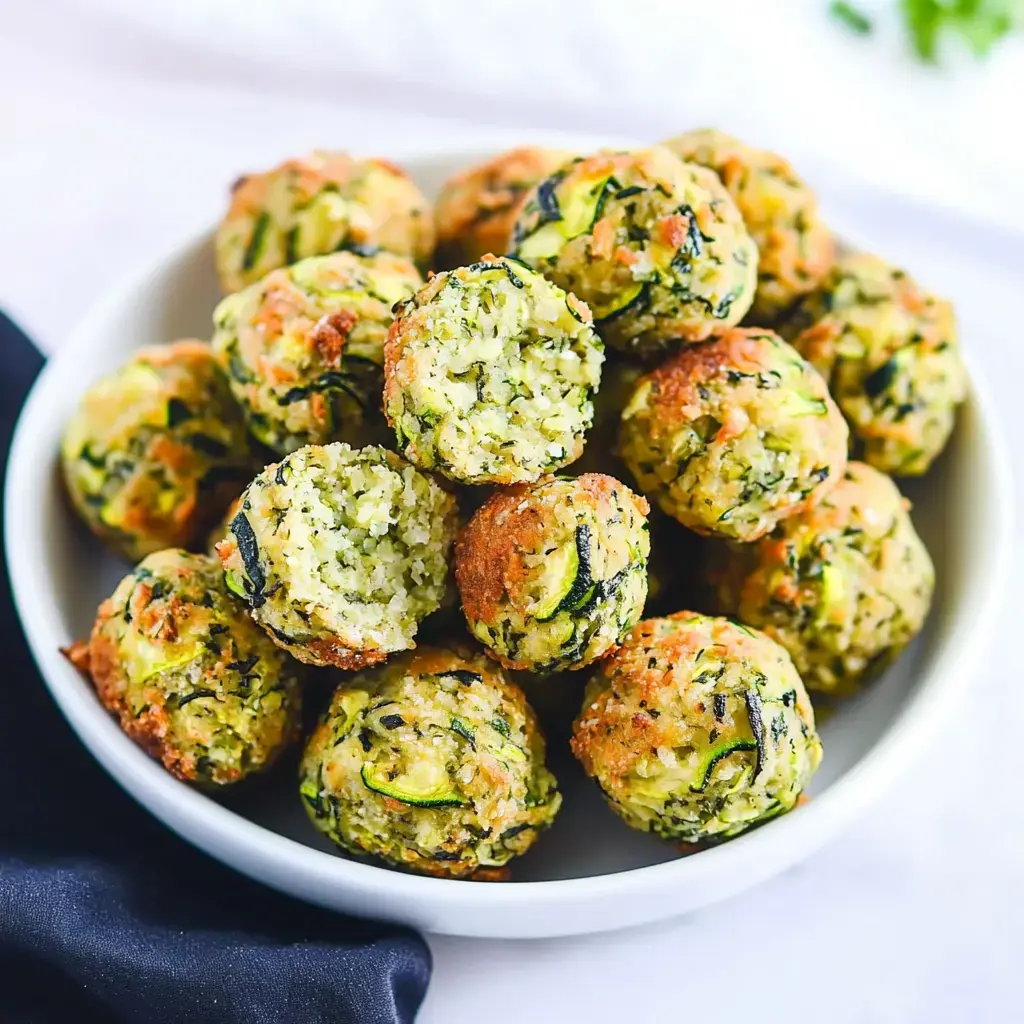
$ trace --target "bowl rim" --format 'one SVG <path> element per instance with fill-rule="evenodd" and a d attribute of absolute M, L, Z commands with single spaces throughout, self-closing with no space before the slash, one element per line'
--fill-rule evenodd
<path fill-rule="evenodd" d="M 410 874 L 326 852 L 269 830 L 173 778 L 124 734 L 58 650 L 65 641 L 52 591 L 37 571 L 46 543 L 44 521 L 33 504 L 53 466 L 54 452 L 41 450 L 41 441 L 52 434 L 66 377 L 81 365 L 83 348 L 102 324 L 160 274 L 198 256 L 209 244 L 212 231 L 207 228 L 181 242 L 124 279 L 90 309 L 47 363 L 22 407 L 14 435 L 4 487 L 4 544 L 15 604 L 38 668 L 57 705 L 84 745 L 118 784 L 160 821 L 187 841 L 245 874 L 309 900 L 316 887 L 357 891 L 367 899 L 407 905 L 406 920 L 436 905 L 498 911 L 514 904 L 518 913 L 541 908 L 557 895 L 560 906 L 579 905 L 608 896 L 640 898 L 681 882 L 693 887 L 759 859 L 765 863 L 797 860 L 823 845 L 853 819 L 915 755 L 940 724 L 953 699 L 969 681 L 973 651 L 985 641 L 1008 574 L 1008 559 L 999 556 L 1012 544 L 1011 474 L 994 404 L 971 356 L 965 353 L 971 383 L 968 401 L 976 421 L 977 446 L 985 452 L 983 475 L 990 493 L 978 503 L 980 526 L 969 538 L 968 564 L 953 620 L 939 641 L 933 665 L 872 746 L 853 767 L 804 807 L 715 848 L 652 865 L 575 878 L 476 885 L 463 881 Z M 420 165 L 474 158 L 460 151 L 423 154 Z M 240 847 L 259 856 L 236 862 L 229 853 Z"/>

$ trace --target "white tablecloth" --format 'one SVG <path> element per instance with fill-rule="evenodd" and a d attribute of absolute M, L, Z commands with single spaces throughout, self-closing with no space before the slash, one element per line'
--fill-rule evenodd
<path fill-rule="evenodd" d="M 966 340 L 986 368 L 1013 442 L 1015 475 L 1024 469 L 1018 391 L 1024 360 L 1016 302 L 1024 277 L 1024 211 L 1024 161 L 1017 96 L 1024 92 L 1024 48 L 1010 45 L 988 68 L 960 67 L 949 78 L 913 68 L 890 37 L 868 42 L 847 37 L 823 16 L 824 3 L 723 0 L 718 3 L 595 2 L 592 9 L 521 0 L 513 4 L 293 4 L 289 23 L 273 19 L 270 1 L 235 4 L 22 3 L 0 0 L 0 301 L 51 350 L 94 298 L 132 267 L 218 215 L 232 177 L 320 144 L 391 155 L 438 148 L 496 146 L 572 128 L 650 140 L 699 123 L 720 124 L 798 156 L 838 226 L 909 265 L 922 280 L 958 299 Z M 431 938 L 437 969 L 421 1019 L 428 1024 L 514 1013 L 539 1021 L 677 1021 L 978 1022 L 1019 1016 L 1020 935 L 1024 921 L 1024 832 L 1020 795 L 1024 681 L 1016 655 L 1001 648 L 977 663 L 974 697 L 916 765 L 845 838 L 778 879 L 678 923 L 587 939 L 502 943 Z M 1000 645 L 1021 631 L 1012 602 L 1000 624 Z M 949 216 L 898 196 L 911 194 L 955 210 Z M 1019 533 L 1014 571 L 1023 569 Z"/>

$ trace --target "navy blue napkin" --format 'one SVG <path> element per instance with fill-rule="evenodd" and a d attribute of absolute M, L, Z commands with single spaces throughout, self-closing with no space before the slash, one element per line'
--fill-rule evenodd
<path fill-rule="evenodd" d="M 149 1024 L 262 1022 L 379 1024 L 412 1021 L 424 995 L 431 970 L 429 952 L 421 938 L 403 929 L 358 921 L 308 907 L 250 881 L 202 855 L 156 823 L 103 773 L 78 743 L 51 700 L 28 651 L 12 603 L 5 558 L 0 589 L 0 649 L 4 671 L 0 689 L 0 1023 L 13 1024 L 143 1021 Z M 0 461 L 4 470 L 16 415 L 43 361 L 33 344 L 0 312 Z"/>

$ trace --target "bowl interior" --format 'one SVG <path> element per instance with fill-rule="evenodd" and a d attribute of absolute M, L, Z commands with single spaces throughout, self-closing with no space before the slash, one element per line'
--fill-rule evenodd
<path fill-rule="evenodd" d="M 191 790 L 176 806 L 185 787 L 151 767 L 101 711 L 89 686 L 55 655 L 55 648 L 87 633 L 97 607 L 129 567 L 104 551 L 70 513 L 61 493 L 56 464 L 59 437 L 70 408 L 89 381 L 116 367 L 137 347 L 188 336 L 209 337 L 211 312 L 218 298 L 209 236 L 188 245 L 114 295 L 91 314 L 49 368 L 25 415 L 8 480 L 6 539 L 16 592 L 31 641 L 58 702 L 100 759 L 126 787 L 192 840 L 259 877 L 262 871 L 236 853 L 239 819 L 210 806 L 215 799 L 225 810 L 328 857 L 278 843 L 265 833 L 244 832 L 247 843 L 263 838 L 278 867 L 266 879 L 320 902 L 349 905 L 290 878 L 298 862 L 319 883 L 328 878 L 350 886 L 369 871 L 403 897 L 467 889 L 464 885 L 398 875 L 346 863 L 308 822 L 297 795 L 293 763 L 214 798 Z M 935 604 L 924 632 L 879 682 L 820 722 L 826 758 L 810 789 L 811 796 L 857 788 L 850 777 L 859 775 L 860 805 L 921 717 L 939 678 L 952 685 L 954 655 L 984 616 L 985 597 L 994 587 L 999 561 L 993 553 L 1006 530 L 993 437 L 975 395 L 964 407 L 953 442 L 926 479 L 903 486 L 914 505 L 914 521 L 935 561 L 938 581 Z M 550 761 L 566 797 L 556 824 L 514 868 L 513 881 L 523 883 L 604 876 L 679 858 L 670 847 L 626 828 L 607 808 L 567 751 L 568 720 L 582 695 L 557 678 L 544 693 L 533 695 L 547 726 Z M 767 850 L 766 835 L 781 835 L 798 823 L 784 819 L 722 848 L 688 857 L 686 872 L 715 860 L 735 866 L 741 851 Z M 409 165 L 421 186 L 431 195 L 445 176 L 481 156 L 467 154 Z M 440 929 L 499 935 L 503 929 L 479 917 L 470 925 L 387 908 L 379 912 Z M 506 886 L 470 886 L 480 907 L 506 904 Z M 563 921 L 544 925 L 523 923 L 520 934 L 561 933 L 585 928 Z M 811 818 L 839 802 L 837 793 L 800 812 L 799 832 L 808 833 Z M 654 907 L 621 913 L 621 922 L 664 916 Z M 711 889 L 685 897 L 689 906 L 712 899 Z M 751 867 L 747 883 L 769 872 L 767 858 L 763 868 Z M 664 914 L 685 908 L 681 898 L 667 900 Z M 733 879 L 715 890 L 723 894 L 747 884 Z M 796 851 L 775 857 L 774 863 L 795 859 Z M 614 926 L 610 915 L 598 927 Z"/>

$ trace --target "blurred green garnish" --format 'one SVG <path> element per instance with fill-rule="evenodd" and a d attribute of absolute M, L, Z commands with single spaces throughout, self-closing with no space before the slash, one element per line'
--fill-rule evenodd
<path fill-rule="evenodd" d="M 947 31 L 959 34 L 978 58 L 986 56 L 998 40 L 1020 24 L 1023 5 L 1017 0 L 900 0 L 900 4 L 915 51 L 922 60 L 934 64 L 937 60 L 937 45 L 940 36 Z"/>
<path fill-rule="evenodd" d="M 913 49 L 922 62 L 938 63 L 940 39 L 946 35 L 957 35 L 979 59 L 987 56 L 998 41 L 1008 33 L 1024 26 L 1024 0 L 897 0 Z M 834 0 L 829 9 L 831 15 L 842 22 L 852 31 L 862 35 L 868 35 L 873 29 L 872 20 L 855 6 L 842 0 Z"/>
<path fill-rule="evenodd" d="M 864 35 L 870 34 L 873 28 L 873 24 L 869 17 L 852 5 L 842 0 L 833 0 L 830 6 L 830 14 L 842 22 L 852 31 L 857 34 Z"/>

